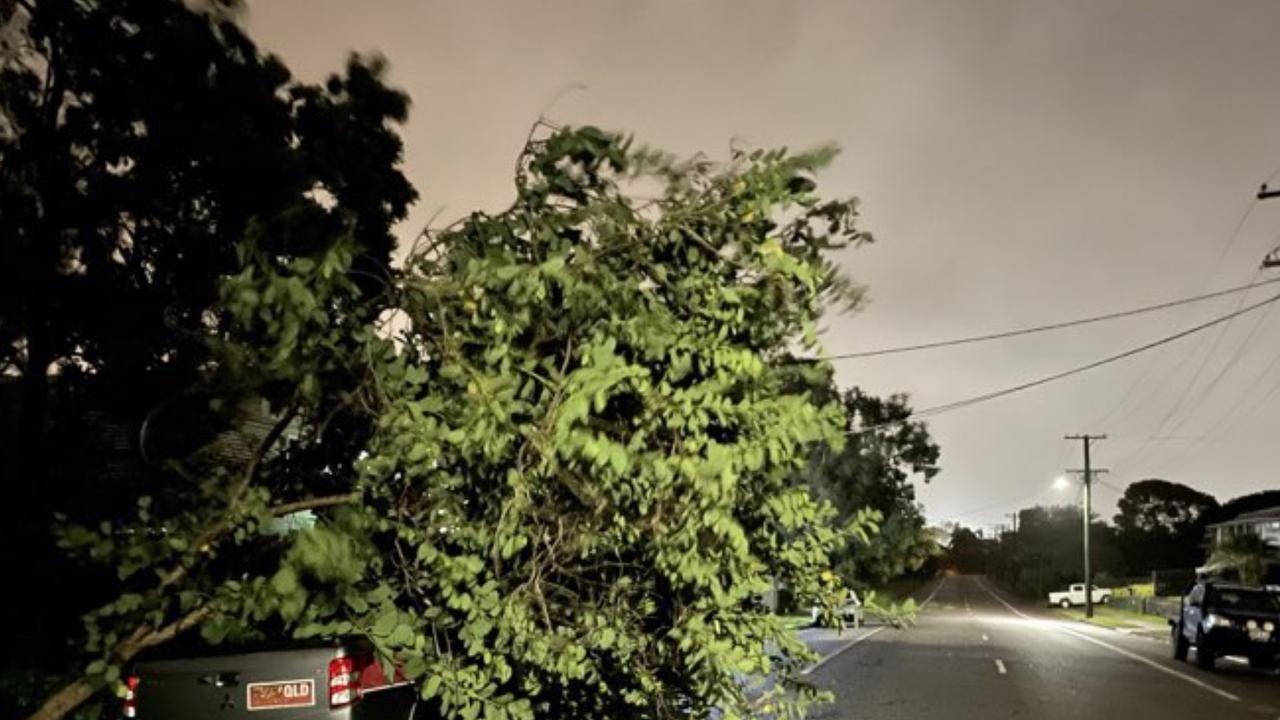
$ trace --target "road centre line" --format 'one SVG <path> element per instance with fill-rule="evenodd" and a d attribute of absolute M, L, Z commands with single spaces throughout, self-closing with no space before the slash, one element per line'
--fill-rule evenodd
<path fill-rule="evenodd" d="M 1063 623 L 1049 620 L 1041 620 L 1057 630 L 1107 649 L 1159 671 L 1178 678 L 1228 700 L 1239 701 L 1240 697 L 1185 673 L 1172 669 L 1138 654 L 1066 627 Z M 1020 611 L 1002 598 L 982 580 L 977 580 L 978 584 L 989 594 L 1014 614 L 1026 620 L 1038 620 Z"/>
<path fill-rule="evenodd" d="M 1007 674 L 1007 670 L 1004 664 L 1001 659 L 994 659 L 995 665 L 999 674 Z"/>
<path fill-rule="evenodd" d="M 801 670 L 800 675 L 808 675 L 857 644 L 886 629 L 888 625 L 882 625 L 852 639 L 805 669 Z M 921 611 L 932 601 L 946 580 L 944 576 L 930 594 L 920 605 Z"/>

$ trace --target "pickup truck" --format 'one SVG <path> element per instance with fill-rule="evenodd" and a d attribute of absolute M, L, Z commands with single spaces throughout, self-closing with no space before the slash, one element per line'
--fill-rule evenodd
<path fill-rule="evenodd" d="M 398 675 L 388 679 L 366 639 L 351 638 L 311 642 L 297 642 L 240 649 L 224 654 L 147 659 L 136 663 L 127 677 L 122 717 L 146 720 L 249 720 L 265 710 L 273 720 L 424 720 L 438 714 L 419 703 L 415 686 Z"/>
<path fill-rule="evenodd" d="M 1195 647 L 1197 664 L 1203 669 L 1212 670 L 1218 657 L 1226 655 L 1245 657 L 1253 668 L 1265 669 L 1275 666 L 1280 659 L 1280 601 L 1275 594 L 1263 588 L 1205 581 L 1196 584 L 1181 601 L 1178 616 L 1170 619 L 1172 655 L 1176 660 L 1187 660 L 1189 649 Z"/>
<path fill-rule="evenodd" d="M 1048 593 L 1048 605 L 1066 608 L 1085 604 L 1085 587 L 1083 583 L 1070 585 L 1067 591 L 1052 592 Z M 1092 592 L 1092 601 L 1096 604 L 1108 604 L 1113 594 L 1113 590 L 1109 588 L 1099 588 L 1093 585 Z"/>

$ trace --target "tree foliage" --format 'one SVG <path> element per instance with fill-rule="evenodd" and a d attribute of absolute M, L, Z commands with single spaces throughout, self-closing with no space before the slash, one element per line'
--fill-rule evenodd
<path fill-rule="evenodd" d="M 366 636 L 451 718 L 581 717 L 798 716 L 820 695 L 794 673 L 812 655 L 756 598 L 777 578 L 832 614 L 842 592 L 828 554 L 864 525 L 834 523 L 835 510 L 813 498 L 797 474 L 817 444 L 841 448 L 844 410 L 807 389 L 831 372 L 825 363 L 790 363 L 791 351 L 815 351 L 817 318 L 831 304 L 855 305 L 860 296 L 825 257 L 831 249 L 863 241 L 853 201 L 823 201 L 811 177 L 833 153 L 735 152 L 728 165 L 674 159 L 593 128 L 553 130 L 543 126 L 520 155 L 514 204 L 499 214 L 478 213 L 429 237 L 398 278 L 372 297 L 351 272 L 355 243 L 349 231 L 314 256 L 288 258 L 271 251 L 272 227 L 251 231 L 239 251 L 243 268 L 222 285 L 220 309 L 231 322 L 211 350 L 220 375 L 271 391 L 286 450 L 211 476 L 168 504 L 140 501 L 135 520 L 109 527 L 75 526 L 63 535 L 66 546 L 120 569 L 126 592 L 89 615 L 88 676 L 70 687 L 81 693 L 112 684 L 131 655 L 190 626 L 215 645 L 271 634 Z M 324 442 L 329 420 L 339 409 L 370 434 L 340 446 L 350 457 L 308 474 L 291 470 L 290 454 Z M 315 510 L 314 526 L 282 537 L 272 518 L 303 507 Z M 743 678 L 766 682 L 749 693 Z M 162 538 L 141 531 L 160 525 Z"/>
<path fill-rule="evenodd" d="M 855 387 L 842 393 L 831 390 L 845 407 L 847 442 L 839 452 L 823 447 L 816 452 L 805 474 L 815 494 L 831 502 L 842 521 L 852 520 L 861 512 L 873 512 L 877 531 L 839 551 L 836 562 L 850 582 L 881 583 L 921 567 L 927 559 L 940 552 L 934 533 L 927 528 L 911 482 L 917 478 L 926 482 L 937 474 L 940 448 L 933 442 L 924 423 L 910 420 L 911 410 L 904 395 L 877 398 Z"/>
<path fill-rule="evenodd" d="M 391 597 L 354 622 L 375 623 L 373 635 L 427 681 L 423 692 L 462 717 L 674 717 L 720 711 L 724 717 L 797 716 L 814 694 L 791 680 L 809 652 L 753 600 L 775 577 L 810 598 L 832 593 L 827 552 L 842 539 L 827 507 L 814 501 L 794 476 L 815 443 L 841 443 L 842 409 L 797 389 L 796 375 L 827 370 L 782 363 L 791 348 L 814 349 L 816 322 L 826 303 L 858 299 L 825 257 L 827 250 L 861 240 L 853 203 L 820 201 L 810 177 L 832 153 L 736 152 L 728 166 L 676 160 L 591 128 L 550 132 L 532 141 L 520 160 L 515 204 L 498 215 L 476 214 L 437 236 L 410 264 L 401 306 L 410 327 L 378 385 L 379 428 L 365 466 L 364 487 L 396 569 L 378 578 Z M 748 701 L 741 679 L 772 674 L 779 682 Z M 626 188 L 645 187 L 653 199 L 638 200 Z"/>
<path fill-rule="evenodd" d="M 1083 535 L 1081 507 L 1072 506 L 1038 506 L 1019 510 L 1017 532 L 1003 532 L 992 545 L 988 559 L 988 572 L 1001 579 L 1011 588 L 1025 595 L 1039 597 L 1072 583 L 1082 582 Z M 1091 518 L 1090 529 L 1091 564 L 1095 578 L 1122 575 L 1124 568 L 1114 529 L 1105 523 Z"/>
<path fill-rule="evenodd" d="M 958 525 L 951 528 L 944 555 L 944 559 L 947 569 L 970 574 L 979 574 L 988 572 L 988 565 L 994 542 L 981 537 L 970 528 Z"/>
<path fill-rule="evenodd" d="M 1215 572 L 1223 572 L 1234 574 L 1241 583 L 1248 585 L 1260 585 L 1265 577 L 1269 563 L 1274 562 L 1277 552 L 1276 546 L 1256 533 L 1246 532 L 1228 534 L 1214 542 L 1211 547 L 1207 564 Z"/>
<path fill-rule="evenodd" d="M 1128 571 L 1134 574 L 1160 569 L 1196 566 L 1204 556 L 1200 547 L 1203 541 L 1205 522 L 1219 507 L 1215 498 L 1185 485 L 1159 479 L 1146 479 L 1128 485 L 1118 503 L 1119 513 L 1114 517 L 1118 543 L 1123 553 Z"/>
<path fill-rule="evenodd" d="M 1242 514 L 1280 506 L 1280 490 L 1265 490 L 1236 497 L 1222 503 L 1211 515 L 1207 520 L 1207 525 L 1233 519 Z"/>
<path fill-rule="evenodd" d="M 233 327 L 221 282 L 247 265 L 236 243 L 251 234 L 255 249 L 286 266 L 294 258 L 321 258 L 341 239 L 347 244 L 341 272 L 350 274 L 366 311 L 375 312 L 389 278 L 393 226 L 416 195 L 399 170 L 401 144 L 395 126 L 406 118 L 408 98 L 384 84 L 384 62 L 358 56 L 320 86 L 296 82 L 278 59 L 259 52 L 237 24 L 236 3 L 165 0 L 19 0 L 0 4 L 0 400 L 5 407 L 0 471 L 10 483 L 3 538 L 7 547 L 24 547 L 10 571 L 34 591 L 14 594 L 15 612 L 28 620 L 10 630 L 3 682 L 34 682 L 29 676 L 65 662 L 66 646 L 50 639 L 75 635 L 78 614 L 91 604 L 112 602 L 122 576 L 131 619 L 157 608 L 135 602 L 133 584 L 178 553 L 121 539 L 128 525 L 152 523 L 206 501 L 211 511 L 230 508 L 224 478 L 241 474 L 259 436 L 243 436 L 237 464 L 210 467 L 208 447 L 268 400 L 285 413 L 297 378 L 242 372 L 226 340 Z M 294 431 L 287 463 L 273 454 L 271 482 L 282 498 L 302 497 L 303 484 L 322 467 L 349 475 L 351 451 L 368 436 L 368 427 L 334 401 L 324 422 L 310 423 L 314 436 Z M 121 564 L 68 564 L 54 551 L 49 520 L 56 512 L 93 536 L 70 528 L 60 539 L 69 548 Z M 356 382 L 332 366 L 321 373 L 331 389 Z M 81 577 L 80 593 L 60 592 L 65 576 Z M 171 588 L 193 597 L 199 591 L 175 582 Z M 311 291 L 296 285 L 285 290 L 295 299 Z M 0 715 L 18 716 L 18 708 L 5 704 Z M 120 642 L 108 632 L 93 642 Z"/>

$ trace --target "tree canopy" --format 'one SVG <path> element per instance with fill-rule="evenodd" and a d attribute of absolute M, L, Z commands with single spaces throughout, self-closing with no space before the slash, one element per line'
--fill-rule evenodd
<path fill-rule="evenodd" d="M 315 256 L 348 237 L 350 274 L 372 309 L 388 280 L 395 222 L 403 218 L 416 193 L 400 171 L 401 145 L 396 126 L 407 118 L 408 97 L 384 83 L 385 63 L 376 57 L 355 57 L 320 86 L 294 81 L 281 61 L 258 50 L 237 24 L 237 3 L 166 0 L 22 0 L 0 3 L 0 323 L 1 472 L 10 483 L 3 538 L 8 547 L 25 547 L 11 571 L 38 591 L 13 595 L 27 621 L 12 629 L 2 673 L 7 684 L 61 663 L 67 648 L 48 638 L 74 635 L 84 603 L 107 600 L 117 572 L 66 564 L 54 550 L 49 519 L 56 513 L 85 523 L 135 515 L 138 496 L 152 496 L 158 506 L 190 496 L 192 466 L 175 462 L 241 423 L 244 408 L 282 397 L 282 385 L 227 372 L 213 340 L 229 332 L 227 308 L 220 295 L 223 280 L 245 266 L 237 241 L 253 234 L 261 251 L 283 259 Z M 324 442 L 296 443 L 287 467 L 297 475 L 327 464 L 337 469 L 363 431 L 341 411 L 326 425 Z M 71 595 L 53 591 L 69 573 L 81 573 L 84 591 Z"/>
<path fill-rule="evenodd" d="M 396 277 L 373 297 L 356 282 L 350 231 L 311 256 L 288 258 L 271 251 L 271 227 L 250 231 L 238 251 L 244 268 L 222 284 L 220 310 L 231 324 L 210 345 L 220 375 L 268 392 L 279 418 L 254 457 L 160 503 L 142 497 L 133 519 L 105 527 L 70 525 L 63 545 L 120 570 L 125 592 L 88 616 L 90 672 L 54 697 L 74 699 L 112 682 L 132 655 L 190 627 L 214 645 L 282 632 L 300 637 L 356 633 L 372 638 L 386 662 L 397 662 L 448 715 L 463 717 L 676 717 L 719 710 L 725 717 L 798 716 L 820 695 L 793 673 L 812 655 L 757 599 L 776 578 L 833 613 L 842 588 L 830 569 L 829 553 L 865 527 L 858 519 L 839 526 L 829 505 L 813 499 L 797 474 L 818 443 L 841 449 L 844 408 L 808 390 L 830 367 L 791 361 L 791 352 L 816 350 L 816 324 L 825 307 L 857 304 L 860 294 L 825 257 L 834 248 L 862 241 L 854 202 L 821 200 L 811 177 L 834 153 L 735 152 L 727 165 L 670 157 L 593 128 L 541 128 L 520 156 L 514 205 L 500 214 L 475 214 L 428 238 Z M 289 471 L 291 454 L 321 442 L 338 408 L 372 429 L 360 442 L 340 445 L 351 457 L 310 474 Z M 304 507 L 316 512 L 313 527 L 282 538 L 271 518 Z M 743 678 L 772 681 L 750 694 Z M 139 531 L 160 524 L 163 539 Z M 284 437 L 282 456 L 265 452 Z"/>
<path fill-rule="evenodd" d="M 1213 497 L 1182 484 L 1159 479 L 1146 479 L 1128 485 L 1118 503 L 1119 511 L 1114 518 L 1118 540 L 1129 572 L 1134 574 L 1153 570 L 1195 566 L 1203 557 L 1202 546 L 1206 521 L 1218 508 L 1218 502 Z"/>
<path fill-rule="evenodd" d="M 837 564 L 852 582 L 881 583 L 921 567 L 927 559 L 940 551 L 934 534 L 927 528 L 923 513 L 916 500 L 913 480 L 929 481 L 937 474 L 940 449 L 931 438 L 924 423 L 910 420 L 911 410 L 904 395 L 877 398 L 855 387 L 841 393 L 832 388 L 830 392 L 840 399 L 846 414 L 846 444 L 840 452 L 824 446 L 815 453 L 805 473 L 815 494 L 831 502 L 841 520 L 846 522 L 872 510 L 878 531 L 847 546 L 837 554 Z"/>
<path fill-rule="evenodd" d="M 1017 532 L 1004 532 L 992 546 L 988 564 L 988 572 L 1000 578 L 1012 588 L 1024 594 L 1037 597 L 1083 579 L 1082 561 L 1083 551 L 1082 512 L 1080 507 L 1072 505 L 1026 507 L 1018 512 Z M 1125 570 L 1118 546 L 1114 529 L 1105 523 L 1091 518 L 1090 529 L 1092 568 L 1096 578 L 1121 575 Z"/>
<path fill-rule="evenodd" d="M 1280 506 L 1280 490 L 1265 490 L 1236 497 L 1222 503 L 1211 516 L 1208 520 L 1210 524 L 1232 519 L 1242 514 Z"/>

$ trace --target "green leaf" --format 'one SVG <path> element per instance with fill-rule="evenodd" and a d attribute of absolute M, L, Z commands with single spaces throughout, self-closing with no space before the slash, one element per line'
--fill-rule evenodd
<path fill-rule="evenodd" d="M 376 620 L 370 632 L 375 636 L 381 638 L 388 638 L 397 627 L 399 623 L 398 612 L 393 609 L 382 613 Z"/>
<path fill-rule="evenodd" d="M 280 568 L 271 580 L 272 588 L 280 595 L 284 596 L 296 593 L 299 588 L 298 580 L 296 572 L 292 567 L 286 566 Z"/>

